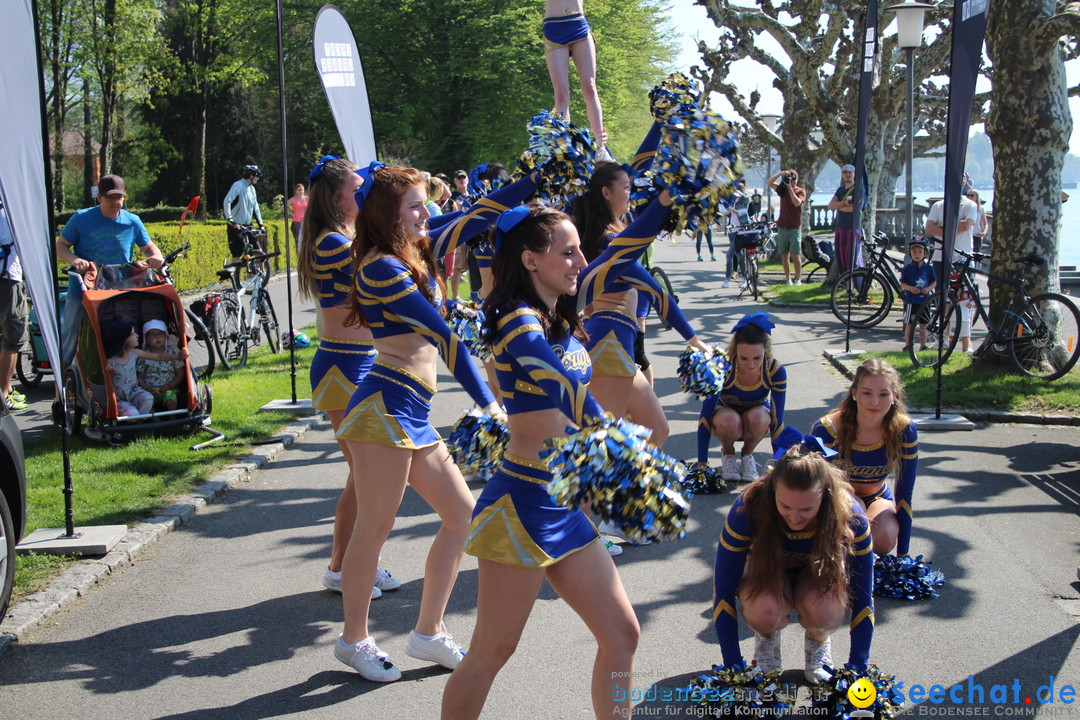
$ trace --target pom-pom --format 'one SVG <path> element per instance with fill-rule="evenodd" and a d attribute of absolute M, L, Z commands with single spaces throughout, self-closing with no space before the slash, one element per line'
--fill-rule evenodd
<path fill-rule="evenodd" d="M 877 720 L 894 717 L 902 710 L 903 697 L 896 689 L 896 676 L 883 674 L 875 665 L 871 664 L 865 672 L 857 672 L 849 664 L 838 670 L 826 667 L 832 674 L 829 680 L 818 686 L 812 694 L 812 708 L 826 708 L 829 717 L 845 720 L 850 720 L 853 711 L 861 710 L 870 711 Z M 866 681 L 874 687 L 876 694 L 874 701 L 870 705 L 861 708 L 853 705 L 849 697 L 848 690 L 859 681 Z"/>
<path fill-rule="evenodd" d="M 675 201 L 667 229 L 674 233 L 686 231 L 694 233 L 700 225 L 707 226 L 717 222 L 731 202 L 734 192 L 734 184 L 742 175 L 745 169 L 738 152 L 738 145 L 732 126 L 716 112 L 681 105 L 678 113 L 663 125 L 660 144 L 649 175 L 658 190 L 666 189 Z"/>
<path fill-rule="evenodd" d="M 704 87 L 697 81 L 691 80 L 679 71 L 670 75 L 650 92 L 649 96 L 651 112 L 657 122 L 665 122 L 679 112 L 685 112 L 688 108 L 699 107 Z"/>
<path fill-rule="evenodd" d="M 711 672 L 698 674 L 686 689 L 689 701 L 709 709 L 709 716 L 726 716 L 766 718 L 780 717 L 790 711 L 795 702 L 797 686 L 780 682 L 781 670 L 764 673 L 757 665 L 741 662 L 724 666 L 714 665 Z"/>
<path fill-rule="evenodd" d="M 721 394 L 725 378 L 730 371 L 730 363 L 726 353 L 717 345 L 709 355 L 688 345 L 679 356 L 677 374 L 683 391 L 694 395 L 700 399 Z"/>
<path fill-rule="evenodd" d="M 509 430 L 503 419 L 474 408 L 466 411 L 452 427 L 446 442 L 447 447 L 456 463 L 464 474 L 473 473 L 486 482 L 494 473 L 505 452 L 509 438 Z"/>
<path fill-rule="evenodd" d="M 482 339 L 482 327 L 484 320 L 484 313 L 477 304 L 472 302 L 464 303 L 460 301 L 456 301 L 450 305 L 446 320 L 450 330 L 462 340 L 472 355 L 483 360 L 491 357 L 491 349 Z"/>
<path fill-rule="evenodd" d="M 589 130 L 577 127 L 545 109 L 528 122 L 529 145 L 518 161 L 518 169 L 525 174 L 538 170 L 537 197 L 546 204 L 555 207 L 563 207 L 573 198 L 585 192 L 594 167 L 598 150 Z"/>
<path fill-rule="evenodd" d="M 916 557 L 906 556 L 882 555 L 877 557 L 874 568 L 875 595 L 894 599 L 913 600 L 929 599 L 939 597 L 936 589 L 944 584 L 945 578 L 942 572 L 930 568 L 930 563 L 924 562 L 922 554 Z"/>
<path fill-rule="evenodd" d="M 719 469 L 706 466 L 699 466 L 692 460 L 684 463 L 687 469 L 683 482 L 683 486 L 688 495 L 711 494 L 724 493 L 727 489 L 727 482 L 722 479 L 722 475 Z"/>
<path fill-rule="evenodd" d="M 617 525 L 629 541 L 639 543 L 646 538 L 658 541 L 682 538 L 691 503 L 681 485 L 686 471 L 684 465 L 647 442 L 652 431 L 619 418 L 612 420 L 610 416 L 577 431 L 568 428 L 568 436 L 549 440 L 545 458 L 554 476 L 547 489 L 557 504 L 574 508 L 587 499 L 594 513 L 602 519 Z"/>

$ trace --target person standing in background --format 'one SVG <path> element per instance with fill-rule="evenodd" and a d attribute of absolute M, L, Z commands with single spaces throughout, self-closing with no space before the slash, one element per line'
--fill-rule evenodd
<path fill-rule="evenodd" d="M 308 204 L 308 199 L 305 192 L 305 186 L 301 183 L 297 183 L 294 190 L 294 196 L 287 201 L 287 205 L 291 221 L 291 230 L 294 237 L 297 247 L 299 247 L 302 225 Z"/>
<path fill-rule="evenodd" d="M 245 165 L 242 177 L 232 185 L 224 200 L 224 215 L 227 222 L 227 233 L 232 262 L 236 262 L 244 254 L 244 238 L 240 229 L 240 225 L 250 225 L 253 218 L 257 220 L 259 226 L 263 228 L 263 222 L 254 185 L 262 176 L 262 172 L 257 165 Z M 265 252 L 265 248 L 260 248 L 260 252 Z"/>
<path fill-rule="evenodd" d="M 2 202 L 0 202 L 0 400 L 12 411 L 27 409 L 25 395 L 12 389 L 12 381 L 17 357 L 26 337 L 26 323 L 28 312 L 21 265 Z"/>
<path fill-rule="evenodd" d="M 780 198 L 780 212 L 777 224 L 777 248 L 782 260 L 784 274 L 788 285 L 801 285 L 801 235 L 802 211 L 806 196 L 806 190 L 798 186 L 798 173 L 793 170 L 780 172 L 768 179 L 767 183 Z M 791 264 L 794 264 L 794 282 L 791 276 Z"/>
<path fill-rule="evenodd" d="M 853 226 L 854 219 L 853 210 L 855 165 L 847 164 L 841 168 L 841 185 L 836 191 L 826 209 L 834 210 L 834 227 L 835 255 L 839 262 L 838 269 L 841 274 L 852 270 L 852 254 L 854 248 L 854 267 L 861 267 L 861 236 Z"/>

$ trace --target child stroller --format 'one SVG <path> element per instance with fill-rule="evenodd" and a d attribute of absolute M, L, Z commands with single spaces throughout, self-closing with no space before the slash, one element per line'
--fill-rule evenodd
<path fill-rule="evenodd" d="M 64 370 L 63 383 L 68 409 L 68 425 L 73 435 L 81 429 L 88 438 L 120 443 L 144 433 L 160 434 L 189 433 L 203 429 L 215 435 L 214 441 L 225 436 L 209 426 L 211 422 L 212 394 L 207 380 L 213 368 L 213 355 L 209 348 L 209 334 L 196 317 L 186 312 L 178 293 L 168 281 L 166 264 L 161 275 L 149 268 L 134 264 L 120 265 L 96 265 L 88 278 L 71 271 L 68 282 L 83 285 L 80 317 L 71 330 L 78 333 L 74 359 Z M 180 385 L 179 402 L 176 410 L 161 410 L 134 416 L 119 416 L 111 374 L 105 371 L 105 354 L 101 329 L 117 321 L 131 324 L 140 333 L 148 320 L 163 320 L 176 347 L 189 347 L 190 357 L 184 361 L 186 381 Z M 180 254 L 182 248 L 166 258 L 167 263 Z"/>

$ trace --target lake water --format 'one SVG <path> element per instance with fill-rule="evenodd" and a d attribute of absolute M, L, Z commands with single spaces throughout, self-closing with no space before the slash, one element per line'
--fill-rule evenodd
<path fill-rule="evenodd" d="M 1072 198 L 1062 206 L 1062 215 L 1059 250 L 1059 264 L 1080 267 L 1080 191 L 1071 191 Z M 815 192 L 811 198 L 814 205 L 827 205 L 832 196 L 830 192 L 825 193 Z M 916 203 L 928 205 L 928 199 L 932 197 L 940 198 L 943 193 L 924 193 L 916 192 L 914 196 Z M 992 209 L 993 191 L 980 190 L 980 196 L 988 210 Z M 777 201 L 774 197 L 774 209 Z"/>

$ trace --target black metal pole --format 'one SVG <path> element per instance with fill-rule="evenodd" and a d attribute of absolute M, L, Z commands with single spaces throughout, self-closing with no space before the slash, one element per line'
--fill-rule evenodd
<path fill-rule="evenodd" d="M 293 241 L 290 236 L 290 225 L 288 217 L 288 198 L 291 196 L 288 169 L 286 112 L 284 59 L 283 54 L 283 39 L 282 4 L 281 0 L 276 0 L 278 69 L 279 73 L 279 91 L 283 192 L 283 209 L 285 244 L 288 324 L 291 374 L 291 403 L 297 404 L 296 364 L 293 321 L 293 297 L 291 279 L 291 246 Z"/>

